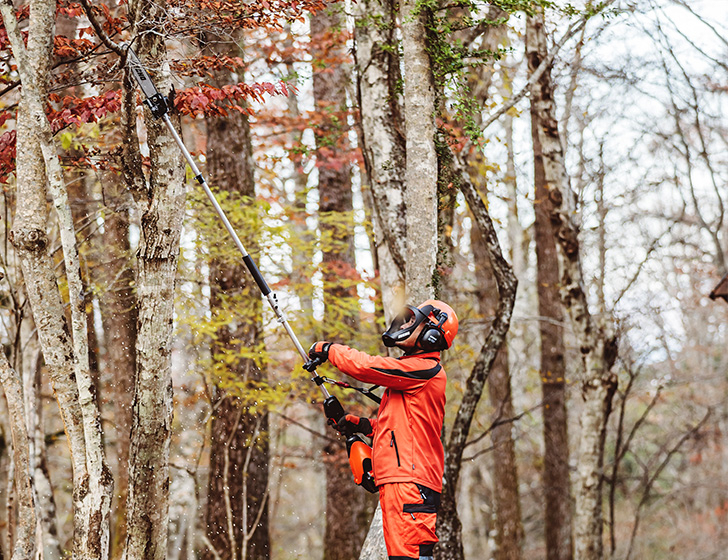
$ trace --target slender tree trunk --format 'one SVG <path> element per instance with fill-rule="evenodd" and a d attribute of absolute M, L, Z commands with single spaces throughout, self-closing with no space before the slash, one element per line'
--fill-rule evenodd
<path fill-rule="evenodd" d="M 40 529 L 38 546 L 42 548 L 43 560 L 59 560 L 63 556 L 59 540 L 56 507 L 47 460 L 47 448 L 45 438 L 45 428 L 43 420 L 43 401 L 41 393 L 42 379 L 41 372 L 43 361 L 35 333 L 35 327 L 30 320 L 24 320 L 21 326 L 21 339 L 25 340 L 22 362 L 23 394 L 28 432 L 30 439 L 30 450 L 31 456 L 30 465 L 33 475 L 38 522 Z"/>
<path fill-rule="evenodd" d="M 15 488 L 18 501 L 18 519 L 11 560 L 29 560 L 34 556 L 36 548 L 37 509 L 35 504 L 30 451 L 30 439 L 25 422 L 25 408 L 23 403 L 22 384 L 20 377 L 10 366 L 4 351 L 0 349 L 0 383 L 3 388 L 8 408 L 12 436 L 15 471 Z"/>
<path fill-rule="evenodd" d="M 507 361 L 507 350 L 503 347 L 515 298 L 517 280 L 510 265 L 504 259 L 485 205 L 478 192 L 478 187 L 484 188 L 482 176 L 479 171 L 485 163 L 480 149 L 462 154 L 440 154 L 440 173 L 449 175 L 447 180 L 459 185 L 476 220 L 471 236 L 478 277 L 488 279 L 479 298 L 483 315 L 496 317 L 489 334 L 468 380 L 467 388 L 446 447 L 445 472 L 441 512 L 438 516 L 438 534 L 441 543 L 435 552 L 439 560 L 462 559 L 464 555 L 462 540 L 462 527 L 456 503 L 461 466 L 460 462 L 472 420 L 483 392 L 486 380 L 497 369 L 497 373 L 489 386 L 492 401 L 496 401 L 496 409 L 510 410 L 511 417 L 510 382 Z M 513 439 L 510 426 L 499 427 L 493 437 L 497 444 L 493 473 L 499 487 L 503 485 L 496 502 L 496 524 L 498 528 L 498 554 L 503 558 L 519 558 L 523 537 Z M 478 66 L 468 76 L 468 87 L 471 95 L 484 105 L 487 101 L 493 74 L 487 66 Z M 482 48 L 495 51 L 505 32 L 504 26 L 489 28 L 482 36 Z M 487 18 L 494 21 L 507 15 L 499 7 L 491 6 Z M 474 115 L 475 122 L 479 122 L 479 115 Z"/>
<path fill-rule="evenodd" d="M 455 158 L 452 164 L 467 203 L 483 236 L 484 246 L 495 278 L 498 291 L 497 307 L 491 329 L 465 385 L 463 398 L 457 412 L 446 446 L 444 479 L 441 510 L 438 516 L 438 535 L 441 544 L 435 549 L 438 560 L 462 560 L 464 556 L 461 531 L 462 527 L 457 512 L 456 495 L 461 468 L 462 456 L 475 412 L 494 362 L 508 331 L 516 294 L 517 281 L 509 264 L 503 257 L 495 230 L 483 200 Z"/>
<path fill-rule="evenodd" d="M 545 506 L 545 533 L 547 553 L 547 560 L 571 560 L 573 553 L 571 534 L 571 506 L 569 460 L 568 421 L 566 406 L 566 384 L 565 351 L 563 327 L 564 315 L 559 293 L 559 266 L 555 236 L 551 226 L 550 215 L 552 211 L 538 131 L 538 115 L 533 114 L 531 119 L 534 154 L 535 197 L 534 202 L 535 219 L 534 223 L 537 263 L 537 286 L 539 310 L 540 354 L 540 372 L 543 401 L 544 456 L 543 479 Z"/>
<path fill-rule="evenodd" d="M 215 387 L 213 401 L 215 409 L 211 429 L 210 471 L 206 517 L 208 539 L 223 559 L 262 560 L 270 557 L 269 519 L 267 506 L 269 449 L 267 412 L 253 412 L 255 395 L 248 396 L 249 401 L 239 399 L 222 387 Z M 234 320 L 219 331 L 212 350 L 214 360 L 226 363 L 225 359 L 259 347 L 262 342 L 260 318 L 262 314 L 261 294 L 237 255 L 232 262 L 223 258 L 216 259 L 211 266 L 211 306 L 213 313 L 227 314 L 226 307 L 234 302 Z M 224 118 L 208 118 L 207 158 L 212 184 L 228 193 L 233 204 L 248 206 L 255 197 L 254 168 L 250 126 L 247 115 L 236 113 Z M 249 393 L 256 391 L 255 384 L 266 381 L 266 375 L 251 358 L 239 357 L 222 367 L 223 373 Z M 254 255 L 259 251 L 255 236 L 259 228 L 248 223 L 243 230 L 246 234 L 245 246 Z M 242 57 L 241 47 L 234 44 L 221 48 L 229 55 Z M 221 84 L 230 82 L 227 74 L 216 77 Z"/>
<path fill-rule="evenodd" d="M 114 380 L 106 390 L 112 402 L 115 429 L 116 469 L 116 484 L 114 513 L 112 519 L 112 536 L 110 556 L 115 560 L 121 557 L 126 539 L 126 503 L 128 492 L 128 473 L 130 434 L 132 422 L 132 402 L 136 365 L 135 352 L 137 333 L 137 303 L 134 288 L 134 270 L 132 256 L 130 252 L 128 208 L 122 203 L 109 208 L 104 221 L 103 244 L 105 248 L 102 270 L 103 277 L 98 280 L 105 286 L 100 299 L 101 312 L 105 334 L 106 368 Z M 118 203 L 117 193 L 108 190 L 104 198 Z"/>
<path fill-rule="evenodd" d="M 496 358 L 488 379 L 490 401 L 494 411 L 493 420 L 497 425 L 493 429 L 491 436 L 493 443 L 493 471 L 496 518 L 496 550 L 494 556 L 496 560 L 516 560 L 522 558 L 522 548 L 525 535 L 521 517 L 518 470 L 515 453 L 515 442 L 512 435 L 513 427 L 511 420 L 515 416 L 511 392 L 511 382 L 507 346 L 503 345 Z"/>
<path fill-rule="evenodd" d="M 174 289 L 185 200 L 184 168 L 178 148 L 164 125 L 145 112 L 150 158 L 150 184 L 147 192 L 139 168 L 133 166 L 137 157 L 125 152 L 125 174 L 136 188 L 132 187 L 141 212 L 141 235 L 138 253 L 137 293 L 139 303 L 136 353 L 137 373 L 134 391 L 130 452 L 126 558 L 137 560 L 163 560 L 167 553 L 167 528 L 169 513 L 169 454 L 172 414 L 171 351 L 174 302 Z M 158 89 L 164 93 L 170 90 L 169 75 L 162 71 L 166 56 L 163 38 L 158 29 L 164 20 L 164 5 L 152 2 L 132 2 L 129 7 L 131 20 L 140 34 L 137 53 L 148 69 Z M 129 115 L 135 98 L 128 90 L 132 86 L 127 71 L 124 113 Z"/>
<path fill-rule="evenodd" d="M 4 401 L 0 405 L 0 482 L 0 514 L 0 560 L 4 560 L 9 557 L 10 534 L 9 509 L 9 503 L 10 497 L 8 491 L 8 483 L 10 479 L 10 462 L 9 458 L 10 448 L 10 429 L 6 425 L 6 419 L 10 419 L 7 413 L 6 404 Z"/>
<path fill-rule="evenodd" d="M 495 502 L 496 546 L 494 556 L 495 560 L 519 560 L 522 555 L 522 548 L 525 535 L 521 518 L 520 498 L 518 484 L 518 472 L 515 453 L 515 443 L 512 435 L 513 427 L 511 420 L 515 415 L 512 402 L 511 383 L 507 345 L 503 344 L 496 357 L 488 378 L 489 397 L 493 411 L 493 420 L 494 427 L 491 433 L 491 439 L 493 443 L 493 483 L 495 488 L 494 497 Z M 490 317 L 495 315 L 498 303 L 497 298 L 498 290 L 488 258 L 481 232 L 474 228 L 471 232 L 471 237 L 477 277 L 482 279 L 481 286 L 477 293 L 481 316 Z"/>
<path fill-rule="evenodd" d="M 606 326 L 596 324 L 589 311 L 582 274 L 579 247 L 578 226 L 575 222 L 575 203 L 566 172 L 562 145 L 558 129 L 550 68 L 534 85 L 531 92 L 533 127 L 540 147 L 544 170 L 544 180 L 551 205 L 549 218 L 561 251 L 561 299 L 571 319 L 581 355 L 582 391 L 584 402 L 581 418 L 581 429 L 577 469 L 578 475 L 575 491 L 574 550 L 576 560 L 596 560 L 602 557 L 602 473 L 606 425 L 611 409 L 612 398 L 617 386 L 616 378 L 610 371 L 616 357 L 616 340 L 608 332 Z M 531 73 L 547 56 L 547 44 L 542 12 L 538 11 L 527 19 L 527 39 L 526 52 Z"/>

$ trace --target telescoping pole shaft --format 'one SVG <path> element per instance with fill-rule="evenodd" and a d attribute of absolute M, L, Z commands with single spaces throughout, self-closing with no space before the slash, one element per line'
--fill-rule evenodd
<path fill-rule="evenodd" d="M 279 306 L 275 293 L 271 290 L 256 264 L 246 250 L 235 230 L 217 200 L 206 181 L 173 125 L 167 113 L 161 116 L 164 123 L 180 149 L 190 167 L 195 175 L 195 180 L 200 184 L 215 210 L 243 257 L 243 261 L 253 277 L 261 292 L 266 297 L 278 320 L 282 324 L 297 350 L 305 362 L 308 361 L 308 354 L 301 344 Z M 323 384 L 318 384 L 327 399 L 330 395 Z"/>
<path fill-rule="evenodd" d="M 257 266 L 246 250 L 240 239 L 196 164 L 192 156 L 174 127 L 169 117 L 169 105 L 167 99 L 159 93 L 146 70 L 130 46 L 127 50 L 127 60 L 133 75 L 146 98 L 145 101 L 155 118 L 161 118 L 186 160 L 195 175 L 195 180 L 200 184 L 215 210 L 243 257 L 243 261 L 262 293 L 266 297 L 278 320 L 284 327 L 289 337 L 304 361 L 308 362 L 308 354 L 299 341 L 278 304 L 277 298 L 268 285 Z M 314 380 L 321 390 L 325 398 L 329 398 L 330 394 L 324 385 L 324 379 L 315 374 Z"/>

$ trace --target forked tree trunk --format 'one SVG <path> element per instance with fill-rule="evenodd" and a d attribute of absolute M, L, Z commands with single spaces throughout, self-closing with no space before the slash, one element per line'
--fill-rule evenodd
<path fill-rule="evenodd" d="M 0 3 L 3 19 L 21 77 L 21 104 L 18 116 L 18 158 L 16 165 L 18 182 L 23 184 L 18 193 L 14 242 L 20 256 L 29 297 L 45 358 L 49 367 L 69 439 L 74 475 L 74 554 L 88 558 L 107 558 L 109 530 L 108 522 L 113 481 L 105 459 L 98 408 L 89 370 L 86 316 L 81 296 L 83 291 L 74 229 L 62 170 L 50 125 L 44 111 L 45 95 L 50 68 L 55 3 L 42 1 L 31 4 L 27 48 L 19 31 L 11 1 Z M 58 218 L 71 311 L 70 337 L 48 247 L 45 229 L 48 216 L 44 190 L 46 184 L 52 197 Z"/>
<path fill-rule="evenodd" d="M 581 418 L 581 429 L 575 491 L 574 551 L 576 560 L 596 560 L 602 558 L 602 470 L 607 422 L 611 409 L 612 398 L 617 386 L 616 378 L 610 371 L 616 357 L 616 340 L 609 335 L 605 326 L 596 324 L 589 311 L 581 269 L 578 225 L 575 221 L 575 202 L 566 171 L 561 140 L 559 135 L 550 69 L 547 69 L 531 89 L 532 117 L 536 122 L 533 127 L 541 153 L 544 169 L 544 180 L 551 205 L 549 218 L 562 255 L 561 279 L 560 285 L 562 302 L 570 317 L 581 355 L 581 385 L 584 402 Z M 547 56 L 547 42 L 544 27 L 543 12 L 539 10 L 527 19 L 526 52 L 531 73 Z"/>

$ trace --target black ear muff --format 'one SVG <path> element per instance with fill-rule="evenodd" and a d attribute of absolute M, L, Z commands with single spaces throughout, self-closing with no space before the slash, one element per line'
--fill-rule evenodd
<path fill-rule="evenodd" d="M 429 326 L 423 329 L 418 339 L 418 345 L 422 350 L 431 351 L 440 350 L 443 342 L 443 333 L 436 326 Z"/>
<path fill-rule="evenodd" d="M 441 327 L 448 318 L 447 314 L 430 306 L 430 309 L 424 308 L 429 316 L 430 311 L 438 320 L 437 324 L 430 322 L 422 331 L 417 341 L 417 346 L 425 351 L 439 351 L 447 348 L 447 344 Z"/>

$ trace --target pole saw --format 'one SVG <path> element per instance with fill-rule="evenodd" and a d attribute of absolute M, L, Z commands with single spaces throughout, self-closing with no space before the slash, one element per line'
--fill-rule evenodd
<path fill-rule="evenodd" d="M 312 380 L 322 391 L 324 398 L 323 406 L 326 417 L 336 425 L 345 415 L 343 407 L 337 398 L 329 393 L 323 383 L 329 382 L 345 388 L 357 390 L 379 404 L 380 400 L 371 390 L 354 387 L 345 382 L 335 381 L 318 375 L 316 368 L 317 364 L 312 364 L 307 353 L 299 341 L 279 305 L 276 294 L 271 290 L 254 261 L 248 253 L 187 148 L 171 122 L 169 115 L 172 105 L 168 99 L 158 91 L 146 69 L 130 46 L 126 46 L 127 64 L 145 98 L 144 103 L 149 109 L 154 118 L 162 120 L 195 175 L 195 179 L 202 187 L 211 204 L 242 255 L 244 264 L 251 274 L 262 294 L 268 301 L 279 323 L 281 323 L 296 349 L 304 361 L 307 370 L 313 374 Z M 372 471 L 371 448 L 360 435 L 348 429 L 339 430 L 345 437 L 350 466 L 356 483 L 370 492 L 377 492 Z"/>

